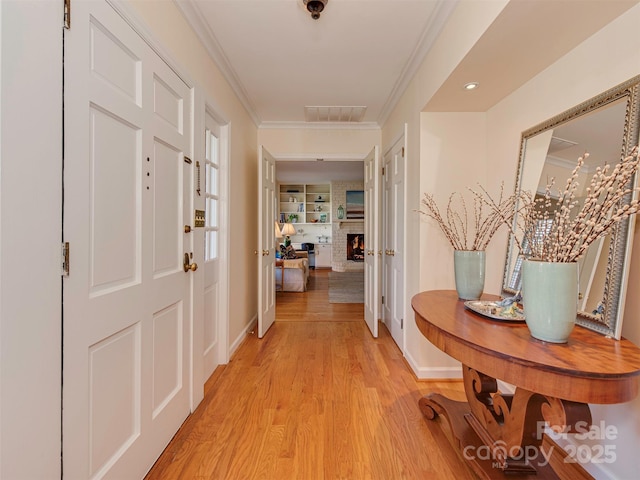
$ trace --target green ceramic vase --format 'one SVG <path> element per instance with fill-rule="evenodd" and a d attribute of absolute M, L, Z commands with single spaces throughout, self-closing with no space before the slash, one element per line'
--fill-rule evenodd
<path fill-rule="evenodd" d="M 532 336 L 537 339 L 554 343 L 566 343 L 574 327 L 577 314 L 578 288 L 578 273 L 577 262 L 563 263 L 528 260 L 523 262 L 522 279 L 522 292 L 525 320 Z"/>
<path fill-rule="evenodd" d="M 480 298 L 483 292 L 485 279 L 485 251 L 472 251 L 454 250 L 454 268 L 456 289 L 460 300 L 476 300 Z"/>

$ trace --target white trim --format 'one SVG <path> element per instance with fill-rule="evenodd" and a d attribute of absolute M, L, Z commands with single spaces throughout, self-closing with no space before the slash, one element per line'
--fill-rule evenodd
<path fill-rule="evenodd" d="M 230 250 L 230 173 L 231 151 L 231 122 L 220 123 L 220 198 L 221 203 L 220 210 L 220 240 L 219 249 L 220 295 L 221 303 L 219 312 L 220 318 L 218 335 L 220 346 L 218 350 L 218 364 L 225 364 L 229 362 L 231 349 L 229 343 L 229 338 L 230 268 L 229 254 Z M 215 112 L 220 110 L 212 111 L 210 106 L 209 111 L 216 118 Z"/>
<path fill-rule="evenodd" d="M 409 352 L 406 352 L 404 357 L 418 379 L 422 380 L 429 379 L 462 379 L 462 370 L 461 366 L 451 367 L 421 367 L 410 354 Z"/>
<path fill-rule="evenodd" d="M 410 300 L 408 294 L 407 295 L 409 278 L 408 271 L 409 254 L 408 256 L 409 242 L 407 232 L 407 226 L 409 222 L 409 209 L 407 208 L 409 200 L 408 187 L 408 155 L 409 151 L 408 136 L 408 123 L 404 123 L 403 127 L 403 131 L 398 138 L 398 141 L 403 138 L 403 168 L 404 172 L 403 179 L 403 201 L 404 211 L 403 226 L 404 230 L 403 241 L 403 292 L 404 298 L 400 299 L 403 303 L 403 329 L 402 333 L 403 343 L 402 350 L 406 352 L 407 338 L 407 331 L 406 324 L 412 312 L 409 310 Z"/>
<path fill-rule="evenodd" d="M 205 22 L 202 20 L 203 16 L 199 8 L 191 0 L 173 0 L 203 45 L 205 49 L 224 77 L 250 116 L 257 127 L 261 124 L 261 119 L 257 113 L 254 105 L 231 64 L 224 53 L 214 34 Z"/>
<path fill-rule="evenodd" d="M 203 289 L 203 273 L 200 271 L 191 276 L 191 297 L 192 321 L 190 335 L 190 378 L 190 404 L 192 413 L 204 398 L 204 365 L 202 356 L 203 344 L 204 316 Z M 192 88 L 192 119 L 191 154 L 193 159 L 204 158 L 204 148 L 201 141 L 196 141 L 198 132 L 202 131 L 205 121 L 202 106 L 203 101 L 201 88 Z M 190 236 L 191 251 L 195 253 L 195 261 L 204 263 L 204 260 L 199 252 L 204 250 L 202 246 L 204 241 L 199 231 L 195 230 L 194 234 Z M 194 209 L 204 209 L 204 201 L 196 195 L 195 188 L 192 186 L 192 204 Z"/>
<path fill-rule="evenodd" d="M 248 335 L 252 335 L 256 334 L 257 324 L 258 318 L 258 314 L 255 314 L 247 325 L 236 338 L 231 346 L 230 351 L 229 358 L 232 356 L 245 340 Z"/>
<path fill-rule="evenodd" d="M 265 121 L 259 124 L 259 129 L 301 129 L 324 130 L 332 129 L 349 130 L 380 130 L 380 125 L 376 122 L 361 122 L 357 123 L 353 122 L 313 122 L 279 121 Z"/>
<path fill-rule="evenodd" d="M 377 119 L 379 125 L 383 126 L 408 86 L 415 76 L 426 55 L 432 47 L 436 40 L 439 36 L 448 18 L 457 6 L 459 0 L 447 0 L 438 3 L 436 10 L 430 18 L 428 23 L 423 31 L 419 42 L 405 65 L 388 98 L 382 107 L 381 112 Z"/>
<path fill-rule="evenodd" d="M 352 153 L 348 154 L 327 154 L 307 153 L 301 154 L 281 153 L 279 154 L 271 154 L 277 161 L 318 161 L 318 158 L 328 162 L 335 161 L 364 161 L 367 155 L 355 154 Z"/>
<path fill-rule="evenodd" d="M 130 6 L 126 0 L 105 0 L 141 38 L 173 71 L 188 87 L 192 88 L 196 85 L 191 77 L 187 74 L 188 70 L 182 66 L 156 38 L 152 31 L 136 11 Z"/>
<path fill-rule="evenodd" d="M 572 171 L 576 168 L 577 164 L 577 160 L 570 160 L 558 157 L 551 155 L 547 155 L 546 159 L 546 163 L 555 166 L 566 169 Z M 579 171 L 582 173 L 590 174 L 595 173 L 597 167 L 592 165 L 588 165 L 584 164 Z"/>

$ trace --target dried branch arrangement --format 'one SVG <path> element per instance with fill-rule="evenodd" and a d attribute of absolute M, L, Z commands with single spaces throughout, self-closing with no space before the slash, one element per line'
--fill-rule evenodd
<path fill-rule="evenodd" d="M 586 190 L 586 195 L 583 202 L 577 198 L 578 176 L 589 153 L 579 158 L 576 166 L 567 180 L 563 191 L 559 189 L 555 197 L 554 178 L 547 185 L 543 196 L 534 198 L 530 192 L 523 192 L 519 197 L 515 225 L 512 218 L 502 217 L 515 237 L 521 254 L 534 259 L 551 262 L 575 262 L 586 253 L 590 245 L 607 234 L 621 221 L 638 212 L 638 201 L 635 197 L 639 188 L 633 188 L 632 182 L 639 166 L 638 147 L 634 147 L 630 155 L 624 158 L 611 169 L 609 164 L 597 168 Z M 475 196 L 480 199 L 496 213 L 500 212 L 500 206 L 479 195 Z"/>
<path fill-rule="evenodd" d="M 516 195 L 504 198 L 503 184 L 501 186 L 499 200 L 494 201 L 483 188 L 481 195 L 469 189 L 473 194 L 473 208 L 472 212 L 473 224 L 470 230 L 469 225 L 469 213 L 463 196 L 459 193 L 455 192 L 450 195 L 444 215 L 441 212 L 432 194 L 425 193 L 421 202 L 423 208 L 418 212 L 435 220 L 445 236 L 455 250 L 471 250 L 476 251 L 485 250 L 494 235 L 503 223 L 512 218 L 515 211 Z M 488 213 L 486 208 L 487 204 L 491 206 Z"/>

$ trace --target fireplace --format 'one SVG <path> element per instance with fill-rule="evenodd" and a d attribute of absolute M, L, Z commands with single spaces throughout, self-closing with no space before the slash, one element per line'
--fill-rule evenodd
<path fill-rule="evenodd" d="M 364 234 L 347 234 L 347 260 L 357 262 L 364 262 L 364 257 L 365 247 Z"/>

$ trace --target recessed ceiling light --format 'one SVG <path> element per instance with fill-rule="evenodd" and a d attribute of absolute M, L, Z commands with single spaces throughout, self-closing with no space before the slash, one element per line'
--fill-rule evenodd
<path fill-rule="evenodd" d="M 477 82 L 470 82 L 466 84 L 465 83 L 464 88 L 466 90 L 473 90 L 479 87 L 479 83 Z"/>

